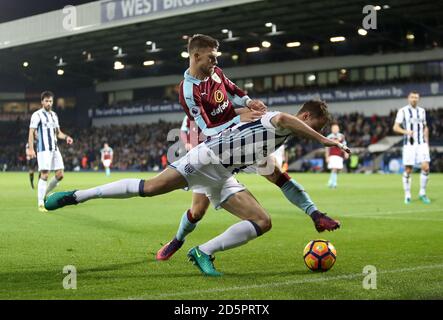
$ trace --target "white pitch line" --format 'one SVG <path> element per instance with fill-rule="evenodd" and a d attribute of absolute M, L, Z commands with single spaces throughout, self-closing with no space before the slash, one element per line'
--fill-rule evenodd
<path fill-rule="evenodd" d="M 375 215 L 379 215 L 383 216 L 388 215 L 407 214 L 414 213 L 435 213 L 435 212 L 439 213 L 443 213 L 443 210 L 441 209 L 425 210 L 421 209 L 419 210 L 408 210 L 388 211 L 376 211 L 356 213 L 344 214 L 340 215 L 340 216 L 345 217 L 350 217 L 368 215 L 374 216 Z"/>
<path fill-rule="evenodd" d="M 368 219 L 387 220 L 392 220 L 411 221 L 424 221 L 439 222 L 443 222 L 443 219 L 424 218 L 418 217 L 403 217 L 383 216 L 368 216 L 364 215 L 360 216 L 358 215 L 354 215 L 356 216 L 346 216 L 348 218 L 355 219 Z M 346 217 L 344 216 L 342 216 L 342 217 Z"/>
<path fill-rule="evenodd" d="M 167 298 L 185 295 L 192 295 L 216 293 L 232 291 L 237 291 L 264 288 L 274 287 L 321 282 L 325 281 L 344 280 L 352 279 L 366 276 L 362 273 L 357 273 L 355 274 L 342 275 L 331 277 L 326 277 L 305 279 L 288 281 L 280 282 L 251 285 L 220 288 L 215 288 L 203 290 L 199 290 L 176 292 L 169 293 L 139 296 L 140 297 L 130 297 L 126 299 L 135 300 L 154 298 Z M 394 270 L 378 271 L 377 274 L 385 274 L 409 272 L 430 269 L 443 269 L 443 264 L 439 264 L 435 265 L 419 266 L 415 267 L 396 269 Z"/>

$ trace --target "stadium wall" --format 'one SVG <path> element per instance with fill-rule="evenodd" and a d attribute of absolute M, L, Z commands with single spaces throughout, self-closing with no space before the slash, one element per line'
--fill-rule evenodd
<path fill-rule="evenodd" d="M 441 60 L 443 56 L 443 49 L 434 49 L 415 52 L 410 52 L 390 54 L 362 55 L 352 55 L 340 57 L 327 57 L 311 59 L 306 59 L 275 63 L 265 63 L 239 67 L 225 68 L 221 65 L 226 75 L 233 79 L 252 77 L 268 76 L 302 72 L 310 72 L 346 68 L 371 66 L 413 62 Z M 154 77 L 143 77 L 135 79 L 131 79 L 98 83 L 96 87 L 97 92 L 108 92 L 170 85 L 174 85 L 183 80 L 183 74 L 173 75 Z M 183 72 L 186 67 L 185 62 L 183 65 Z"/>

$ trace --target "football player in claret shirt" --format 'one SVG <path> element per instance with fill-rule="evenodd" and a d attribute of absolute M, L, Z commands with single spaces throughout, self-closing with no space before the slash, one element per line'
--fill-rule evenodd
<path fill-rule="evenodd" d="M 190 122 L 197 126 L 199 130 L 194 133 L 190 131 L 192 141 L 200 143 L 202 136 L 213 136 L 240 123 L 253 121 L 260 117 L 267 109 L 262 101 L 252 99 L 231 81 L 227 77 L 217 65 L 218 48 L 219 44 L 217 40 L 207 35 L 197 34 L 189 39 L 188 48 L 190 62 L 189 67 L 184 74 L 184 79 L 180 84 L 179 100 Z M 309 197 L 304 188 L 287 174 L 282 172 L 274 156 L 270 155 L 268 159 L 274 168 L 272 173 L 264 176 L 271 182 L 277 185 L 282 191 L 287 199 L 311 217 L 316 225 L 321 219 L 323 226 L 316 230 L 333 230 L 339 227 L 339 222 L 329 218 L 319 211 Z M 177 232 L 174 238 L 157 251 L 156 260 L 168 260 L 183 244 L 186 236 L 193 231 L 208 209 L 210 202 L 207 196 L 207 188 L 193 188 L 192 206 L 183 213 Z"/>
<path fill-rule="evenodd" d="M 108 143 L 104 143 L 104 145 L 100 152 L 101 152 L 101 161 L 105 169 L 105 172 L 106 176 L 110 176 L 111 171 L 110 170 L 112 164 L 113 156 L 113 150 L 109 145 Z"/>
<path fill-rule="evenodd" d="M 337 188 L 337 178 L 338 174 L 343 168 L 343 164 L 344 158 L 348 158 L 349 155 L 341 149 L 337 147 L 329 147 L 331 148 L 326 148 L 325 153 L 325 159 L 328 165 L 328 169 L 331 170 L 330 177 L 328 184 L 329 188 Z M 331 126 L 331 132 L 328 136 L 328 138 L 336 141 L 346 146 L 346 142 L 345 137 L 343 134 L 339 132 L 340 130 L 338 123 L 334 122 Z"/>

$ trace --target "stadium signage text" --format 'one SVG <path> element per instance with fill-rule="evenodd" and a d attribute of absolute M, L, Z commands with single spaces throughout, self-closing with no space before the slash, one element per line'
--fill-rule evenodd
<path fill-rule="evenodd" d="M 321 99 L 327 102 L 339 102 L 365 100 L 404 98 L 411 91 L 417 90 L 423 96 L 430 96 L 443 95 L 443 82 L 435 82 L 433 83 L 427 83 L 399 85 L 371 86 L 353 88 L 333 89 L 325 89 L 314 91 L 290 92 L 253 97 L 262 100 L 267 106 L 279 106 L 299 104 L 312 99 Z M 173 112 L 183 112 L 181 105 L 177 103 L 165 103 L 163 104 L 151 104 L 131 106 L 118 108 L 95 109 L 92 117 L 96 118 L 156 113 Z M 213 112 L 221 112 L 220 108 Z"/>
<path fill-rule="evenodd" d="M 195 7 L 215 2 L 219 2 L 223 0 L 110 0 L 101 2 L 101 20 L 103 23 L 125 19 L 150 15 L 158 13 L 174 11 L 185 8 Z"/>

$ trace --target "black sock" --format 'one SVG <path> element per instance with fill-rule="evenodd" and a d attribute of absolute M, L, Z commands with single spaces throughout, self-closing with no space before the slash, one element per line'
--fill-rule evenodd
<path fill-rule="evenodd" d="M 32 188 L 34 188 L 34 173 L 29 173 L 30 181 Z"/>

